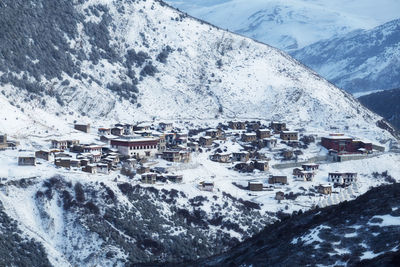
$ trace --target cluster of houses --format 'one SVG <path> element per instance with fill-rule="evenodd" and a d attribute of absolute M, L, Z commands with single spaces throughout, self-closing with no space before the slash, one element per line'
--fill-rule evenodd
<path fill-rule="evenodd" d="M 257 153 L 258 149 L 263 148 L 273 148 L 277 146 L 278 139 L 273 136 L 278 133 L 282 141 L 293 142 L 298 142 L 299 134 L 297 131 L 287 131 L 286 123 L 280 122 L 271 122 L 269 126 L 263 126 L 260 122 L 248 121 L 244 122 L 240 121 L 229 121 L 227 126 L 221 125 L 216 129 L 207 130 L 204 136 L 199 137 L 199 145 L 206 147 L 210 147 L 213 143 L 214 140 L 225 140 L 228 134 L 236 136 L 239 134 L 240 138 L 236 139 L 243 147 L 243 151 L 231 153 L 216 151 L 210 158 L 211 160 L 222 163 L 239 162 L 235 167 L 238 171 L 258 169 L 262 171 L 269 170 L 268 159 Z M 223 130 L 224 127 L 233 130 L 228 133 Z M 241 130 L 238 133 L 237 130 Z"/>
<path fill-rule="evenodd" d="M 170 162 L 177 162 L 186 163 L 190 161 L 191 151 L 195 151 L 199 148 L 195 146 L 187 147 L 187 133 L 172 132 L 173 128 L 172 123 L 160 123 L 157 130 L 151 129 L 150 125 L 144 124 L 133 125 L 120 123 L 111 128 L 106 128 L 102 127 L 98 129 L 99 138 L 101 143 L 80 144 L 80 140 L 51 140 L 49 149 L 36 151 L 35 153 L 21 153 L 18 158 L 18 164 L 21 166 L 35 166 L 37 158 L 52 162 L 57 166 L 70 169 L 80 169 L 85 172 L 93 174 L 98 173 L 102 173 L 107 174 L 113 171 L 120 169 L 122 173 L 131 176 L 135 174 L 141 174 L 143 183 L 153 183 L 156 181 L 165 181 L 182 182 L 182 177 L 173 174 L 161 175 L 145 166 L 144 165 L 149 158 L 160 158 Z M 90 124 L 75 124 L 74 129 L 90 134 Z M 1 140 L 0 148 L 9 146 L 6 135 L 1 135 L 0 142 Z"/>
<path fill-rule="evenodd" d="M 227 140 L 228 137 L 241 145 L 243 150 L 231 153 L 217 149 L 210 155 L 210 160 L 221 163 L 234 163 L 234 168 L 239 171 L 251 171 L 255 170 L 269 171 L 269 159 L 263 154 L 258 153 L 259 148 L 267 148 L 271 149 L 277 146 L 278 139 L 283 143 L 291 145 L 299 143 L 299 132 L 289 130 L 284 122 L 272 122 L 267 126 L 255 121 L 229 121 L 227 125 L 221 124 L 214 129 L 208 129 L 199 135 L 189 135 L 175 128 L 172 123 L 161 122 L 156 126 L 144 123 L 138 124 L 117 123 L 112 127 L 101 127 L 97 129 L 100 143 L 81 144 L 79 140 L 50 140 L 50 149 L 37 151 L 32 155 L 21 154 L 17 161 L 19 166 L 35 166 L 37 158 L 52 162 L 59 167 L 74 169 L 79 169 L 90 174 L 99 173 L 107 174 L 111 171 L 120 170 L 122 174 L 132 177 L 138 173 L 143 183 L 153 184 L 157 182 L 182 182 L 182 175 L 171 174 L 164 168 L 154 167 L 150 168 L 147 163 L 149 158 L 162 159 L 172 163 L 187 163 L 191 161 L 191 153 L 218 147 L 216 140 Z M 329 155 L 335 155 L 339 162 L 344 155 L 355 154 L 366 154 L 371 153 L 373 149 L 382 149 L 370 143 L 345 136 L 342 134 L 332 134 L 321 138 L 321 145 L 329 150 Z M 319 168 L 319 164 L 309 163 L 293 169 L 293 179 L 297 181 L 312 182 Z M 335 185 L 346 186 L 357 181 L 357 173 L 345 173 L 335 172 L 328 175 L 328 181 Z M 269 175 L 268 185 L 278 184 L 283 185 L 288 184 L 288 176 Z M 0 149 L 17 147 L 18 142 L 7 140 L 7 135 L 0 135 Z M 253 191 L 263 191 L 267 186 L 261 182 L 253 181 L 248 183 L 248 190 Z M 214 186 L 213 182 L 206 181 L 199 184 L 198 189 L 206 191 L 213 191 Z M 330 194 L 332 190 L 332 185 L 320 185 L 316 188 L 320 194 Z M 74 129 L 87 133 L 91 133 L 91 126 L 87 124 L 75 124 Z M 275 197 L 278 201 L 285 198 L 285 193 L 278 191 Z M 283 158 L 292 158 L 291 154 Z"/>

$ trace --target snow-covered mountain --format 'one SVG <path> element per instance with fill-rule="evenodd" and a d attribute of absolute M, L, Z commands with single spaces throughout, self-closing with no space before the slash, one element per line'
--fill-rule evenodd
<path fill-rule="evenodd" d="M 370 30 L 359 30 L 339 37 L 321 41 L 297 51 L 293 53 L 293 56 L 303 63 L 314 69 L 320 74 L 338 86 L 350 92 L 358 92 L 376 90 L 384 90 L 396 88 L 400 87 L 400 20 L 394 20 Z"/>
<path fill-rule="evenodd" d="M 124 1 L 118 2 L 100 1 L 68 1 L 57 4 L 48 0 L 43 0 L 37 3 L 22 1 L 3 2 L 0 19 L 1 25 L 8 25 L 1 36 L 0 77 L 2 92 L 1 102 L 4 110 L 14 110 L 13 104 L 27 118 L 47 126 L 54 126 L 61 118 L 71 122 L 76 119 L 103 122 L 113 120 L 131 121 L 136 120 L 195 118 L 206 119 L 218 117 L 230 117 L 280 119 L 304 127 L 345 127 L 356 130 L 362 127 L 372 129 L 379 118 L 363 107 L 348 94 L 340 90 L 277 49 L 222 30 L 187 16 L 157 1 Z M 11 128 L 5 125 L 0 130 L 13 135 Z M 18 23 L 8 23 L 17 19 Z M 4 112 L 4 120 L 9 115 Z"/>
<path fill-rule="evenodd" d="M 315 42 L 349 32 L 358 29 L 370 29 L 391 20 L 399 18 L 400 2 L 395 0 L 384 0 L 379 2 L 372 0 L 339 0 L 335 1 L 315 0 L 289 0 L 285 1 L 273 0 L 254 0 L 250 1 L 242 0 L 223 0 L 215 1 L 193 0 L 168 0 L 167 2 L 191 15 L 212 23 L 220 27 L 255 39 L 289 52 L 302 48 Z"/>
<path fill-rule="evenodd" d="M 94 130 L 98 126 L 110 126 L 118 122 L 137 123 L 142 121 L 167 120 L 187 131 L 193 124 L 205 128 L 233 118 L 256 118 L 265 124 L 271 120 L 283 120 L 292 128 L 305 133 L 322 135 L 334 131 L 341 131 L 390 148 L 392 135 L 376 125 L 382 118 L 365 108 L 349 94 L 337 88 L 286 54 L 274 48 L 220 29 L 185 15 L 159 1 L 125 0 L 120 1 L 98 0 L 55 1 L 51 0 L 5 0 L 0 3 L 0 91 L 0 132 L 20 142 L 19 150 L 9 150 L 0 152 L 0 212 L 6 237 L 18 227 L 22 234 L 13 236 L 15 246 L 31 246 L 33 250 L 25 250 L 26 254 L 46 258 L 55 266 L 127 266 L 151 261 L 174 262 L 209 256 L 223 251 L 261 230 L 263 226 L 275 219 L 278 209 L 289 211 L 313 204 L 309 195 L 299 193 L 300 202 L 286 207 L 269 195 L 260 202 L 232 182 L 245 183 L 254 178 L 266 179 L 266 173 L 243 174 L 209 159 L 211 151 L 195 154 L 188 165 L 173 165 L 185 179 L 181 184 L 141 185 L 137 174 L 134 180 L 113 170 L 110 174 L 87 174 L 78 169 L 58 168 L 51 162 L 39 160 L 37 166 L 17 166 L 19 153 L 49 148 L 51 139 L 76 139 L 84 143 L 100 142 L 97 133 L 81 133 L 72 128 L 73 121 L 89 122 Z M 372 179 L 372 172 L 389 170 L 398 177 L 400 171 L 392 166 L 398 155 L 379 155 L 375 158 L 344 164 L 346 169 L 356 168 L 364 171 L 358 194 L 385 182 L 384 178 Z M 213 179 L 216 189 L 212 193 L 198 190 L 197 185 L 206 179 Z M 319 181 L 325 181 L 328 173 L 337 169 L 338 164 L 322 166 Z M 241 148 L 236 141 L 219 141 L 221 149 Z M 321 149 L 315 142 L 303 156 L 318 155 Z M 296 185 L 293 190 L 306 190 L 314 184 Z M 33 265 L 20 253 L 22 265 Z M 17 221 L 19 226 L 11 225 L 12 220 Z M 281 171 L 287 176 L 291 169 Z M 151 165 L 157 159 L 149 159 Z"/>

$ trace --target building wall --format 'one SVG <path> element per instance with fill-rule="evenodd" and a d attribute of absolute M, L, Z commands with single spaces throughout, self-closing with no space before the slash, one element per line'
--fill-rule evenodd
<path fill-rule="evenodd" d="M 78 124 L 74 125 L 74 127 L 75 129 L 83 132 L 88 133 L 90 132 L 90 125 L 85 125 Z"/>
<path fill-rule="evenodd" d="M 147 145 L 153 147 L 151 148 L 146 148 L 140 149 L 136 146 L 131 145 L 127 144 L 119 144 L 113 141 L 111 141 L 112 147 L 118 149 L 119 153 L 123 154 L 123 155 L 132 157 L 134 156 L 143 157 L 147 157 L 146 152 L 148 152 L 150 157 L 153 157 L 158 151 L 158 147 L 157 143 L 153 144 L 154 142 L 147 144 L 142 145 L 142 147 Z"/>

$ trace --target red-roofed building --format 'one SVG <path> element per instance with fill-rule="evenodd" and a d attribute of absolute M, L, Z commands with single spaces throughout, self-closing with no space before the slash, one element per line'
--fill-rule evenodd
<path fill-rule="evenodd" d="M 363 150 L 372 151 L 372 143 L 366 142 L 359 140 L 355 140 L 351 137 L 346 136 L 339 134 L 333 134 L 329 136 L 321 138 L 321 145 L 328 149 L 329 150 L 334 150 L 340 153 L 342 152 L 355 153 L 361 153 L 361 149 Z"/>

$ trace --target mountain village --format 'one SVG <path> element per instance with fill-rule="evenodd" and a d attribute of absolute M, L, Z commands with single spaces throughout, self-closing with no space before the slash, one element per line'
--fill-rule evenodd
<path fill-rule="evenodd" d="M 46 139 L 43 146 L 38 150 L 30 151 L 20 149 L 18 141 L 8 140 L 6 135 L 0 135 L 0 149 L 18 151 L 15 155 L 16 168 L 32 168 L 38 165 L 47 164 L 73 172 L 84 172 L 90 174 L 101 174 L 105 175 L 116 174 L 126 177 L 133 183 L 149 184 L 158 187 L 168 183 L 176 184 L 193 182 L 185 179 L 184 170 L 196 169 L 199 164 L 197 159 L 202 158 L 206 169 L 211 162 L 217 163 L 221 167 L 234 171 L 247 178 L 239 182 L 234 179 L 230 181 L 239 190 L 248 191 L 248 195 L 260 196 L 264 195 L 279 202 L 294 200 L 300 193 L 291 192 L 291 184 L 300 184 L 303 191 L 308 186 L 307 196 L 330 196 L 348 189 L 349 198 L 359 182 L 358 168 L 339 168 L 335 171 L 321 172 L 320 165 L 326 165 L 353 160 L 358 160 L 383 155 L 385 147 L 339 133 L 331 133 L 327 135 L 310 134 L 301 129 L 291 131 L 285 122 L 269 122 L 232 120 L 225 123 L 220 123 L 214 128 L 199 128 L 183 130 L 169 122 L 129 124 L 120 122 L 110 127 L 100 127 L 96 129 L 89 124 L 73 124 L 74 131 L 83 134 L 82 139 Z M 214 185 L 214 175 L 196 181 L 193 186 L 202 191 L 225 190 Z M 90 135 L 95 141 L 85 142 Z M 324 205 L 315 201 L 314 205 Z M 31 174 L 36 172 L 32 169 Z"/>

